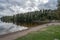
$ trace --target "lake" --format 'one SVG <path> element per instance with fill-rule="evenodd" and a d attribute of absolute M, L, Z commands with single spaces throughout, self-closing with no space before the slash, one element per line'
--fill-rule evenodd
<path fill-rule="evenodd" d="M 7 34 L 12 32 L 21 31 L 29 28 L 22 26 L 18 26 L 12 23 L 7 23 L 0 21 L 0 35 L 2 35 Z"/>

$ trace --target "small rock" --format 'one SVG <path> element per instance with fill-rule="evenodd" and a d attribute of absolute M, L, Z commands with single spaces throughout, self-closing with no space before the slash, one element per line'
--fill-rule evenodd
<path fill-rule="evenodd" d="M 53 39 L 56 40 L 60 40 L 58 39 Z"/>

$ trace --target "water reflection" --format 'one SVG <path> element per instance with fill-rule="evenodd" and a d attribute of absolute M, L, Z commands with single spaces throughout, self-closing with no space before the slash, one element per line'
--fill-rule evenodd
<path fill-rule="evenodd" d="M 8 23 L 2 22 L 0 20 L 0 35 L 1 35 L 13 32 L 20 31 L 27 29 L 29 29 L 27 27 L 19 26 L 16 25 L 12 23 Z"/>

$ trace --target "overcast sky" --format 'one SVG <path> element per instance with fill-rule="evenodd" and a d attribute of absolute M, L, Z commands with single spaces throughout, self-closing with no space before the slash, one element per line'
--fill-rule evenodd
<path fill-rule="evenodd" d="M 0 0 L 0 16 L 7 15 L 13 15 L 13 14 L 25 12 L 38 10 L 43 9 L 56 9 L 57 7 L 56 8 L 57 2 L 57 0 Z"/>

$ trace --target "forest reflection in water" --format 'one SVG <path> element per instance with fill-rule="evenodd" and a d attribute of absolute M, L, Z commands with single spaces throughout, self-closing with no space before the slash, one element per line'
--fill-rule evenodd
<path fill-rule="evenodd" d="M 44 24 L 51 22 L 48 20 L 46 21 L 41 21 L 29 22 L 14 22 L 16 21 L 10 22 L 18 26 L 30 27 L 33 27 Z M 11 23 L 9 22 L 7 21 L 7 23 Z"/>
<path fill-rule="evenodd" d="M 0 35 L 2 35 L 7 34 L 12 32 L 21 31 L 29 28 L 22 26 L 18 26 L 12 23 L 1 22 L 0 20 Z"/>

